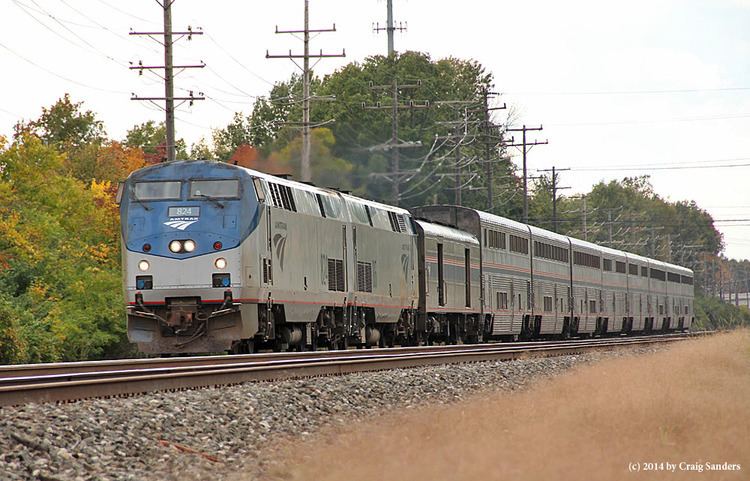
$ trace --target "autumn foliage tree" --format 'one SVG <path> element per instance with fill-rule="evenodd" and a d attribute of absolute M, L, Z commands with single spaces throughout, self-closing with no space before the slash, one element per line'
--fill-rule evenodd
<path fill-rule="evenodd" d="M 0 274 L 0 324 L 5 323 L 5 331 L 4 361 L 30 361 L 90 359 L 112 354 L 126 349 L 124 330 L 119 262 L 119 220 L 109 181 L 93 181 L 86 183 L 67 174 L 65 155 L 35 136 L 24 136 L 0 151 L 0 165 L 4 166 L 0 184 L 0 258 L 4 266 Z"/>
<path fill-rule="evenodd" d="M 139 147 L 130 147 L 106 138 L 103 127 L 94 114 L 66 95 L 51 107 L 43 109 L 40 119 L 18 124 L 12 142 L 0 138 L 0 363 L 92 359 L 122 355 L 133 352 L 126 339 L 120 270 L 119 215 L 115 200 L 117 182 L 145 164 L 144 153 Z"/>

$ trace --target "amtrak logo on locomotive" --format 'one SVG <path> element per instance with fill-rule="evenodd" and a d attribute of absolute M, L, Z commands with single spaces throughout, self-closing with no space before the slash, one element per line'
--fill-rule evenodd
<path fill-rule="evenodd" d="M 188 227 L 194 223 L 198 221 L 198 218 L 192 218 L 187 217 L 181 218 L 173 219 L 167 222 L 163 223 L 165 225 L 172 228 L 183 231 Z"/>
<path fill-rule="evenodd" d="M 276 254 L 280 261 L 280 269 L 283 270 L 285 254 L 286 240 L 286 235 L 276 233 L 273 239 L 274 246 L 276 247 Z"/>

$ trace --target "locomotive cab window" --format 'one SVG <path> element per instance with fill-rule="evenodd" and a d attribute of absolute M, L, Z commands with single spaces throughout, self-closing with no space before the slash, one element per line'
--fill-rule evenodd
<path fill-rule="evenodd" d="M 162 182 L 140 182 L 136 183 L 133 193 L 136 200 L 146 201 L 155 200 L 178 200 L 182 197 L 180 193 L 181 187 L 181 182 L 177 181 L 164 181 Z"/>
<path fill-rule="evenodd" d="M 120 206 L 122 199 L 125 185 L 124 182 L 119 182 L 117 191 L 116 196 L 116 205 Z"/>
<path fill-rule="evenodd" d="M 190 182 L 190 199 L 200 198 L 223 199 L 228 199 L 239 198 L 239 180 L 234 179 L 230 180 L 198 180 Z"/>
<path fill-rule="evenodd" d="M 256 193 L 257 198 L 259 202 L 265 202 L 266 196 L 266 195 L 262 180 L 256 177 L 257 178 L 253 178 L 253 181 Z"/>

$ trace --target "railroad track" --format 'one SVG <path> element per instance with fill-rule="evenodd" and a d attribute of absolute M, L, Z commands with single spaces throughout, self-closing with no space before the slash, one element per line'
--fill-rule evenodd
<path fill-rule="evenodd" d="M 520 343 L 430 346 L 339 351 L 184 357 L 0 366 L 0 406 L 20 405 L 32 402 L 38 403 L 77 400 L 86 398 L 131 395 L 155 391 L 175 390 L 237 384 L 242 382 L 298 378 L 451 363 L 514 359 L 524 356 L 555 356 L 582 353 L 589 350 L 685 340 L 696 334 L 668 334 L 655 336 L 606 338 L 588 340 L 544 341 Z"/>

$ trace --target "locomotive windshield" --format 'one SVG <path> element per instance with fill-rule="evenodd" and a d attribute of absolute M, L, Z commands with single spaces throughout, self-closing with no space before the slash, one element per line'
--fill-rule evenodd
<path fill-rule="evenodd" d="M 141 201 L 156 200 L 175 200 L 180 199 L 181 182 L 177 181 L 165 181 L 163 182 L 139 182 L 135 184 L 134 195 L 136 199 Z"/>
<path fill-rule="evenodd" d="M 239 197 L 239 182 L 236 178 L 232 180 L 199 180 L 190 182 L 190 198 L 199 198 L 204 197 L 214 199 L 226 199 Z"/>

